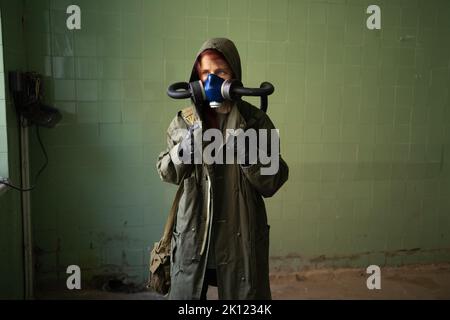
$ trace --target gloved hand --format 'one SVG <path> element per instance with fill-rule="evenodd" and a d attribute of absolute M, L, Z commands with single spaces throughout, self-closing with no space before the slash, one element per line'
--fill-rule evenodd
<path fill-rule="evenodd" d="M 234 139 L 234 144 L 232 152 L 234 152 L 235 157 L 235 161 L 243 167 L 248 167 L 257 162 L 257 156 L 258 150 L 256 144 L 251 144 L 245 140 L 245 134 L 243 130 L 237 130 L 237 135 L 233 135 L 235 136 L 228 139 Z M 226 152 L 230 152 L 231 146 L 227 142 L 226 148 Z"/>
<path fill-rule="evenodd" d="M 180 143 L 178 151 L 179 155 L 185 160 L 190 158 L 191 164 L 193 159 L 192 158 L 194 154 L 195 150 L 194 145 L 194 140 L 195 142 L 194 135 L 196 134 L 200 127 L 198 123 L 196 123 L 190 127 L 189 126 L 188 131 Z M 200 142 L 201 144 L 201 139 Z"/>

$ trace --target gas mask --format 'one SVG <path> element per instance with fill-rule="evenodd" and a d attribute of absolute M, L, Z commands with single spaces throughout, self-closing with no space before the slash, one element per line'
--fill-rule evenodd
<path fill-rule="evenodd" d="M 175 83 L 169 86 L 167 93 L 171 98 L 178 99 L 182 99 L 191 98 L 194 103 L 197 107 L 208 103 L 211 108 L 215 108 L 220 107 L 225 100 L 234 101 L 240 100 L 242 96 L 257 96 L 261 97 L 261 108 L 265 113 L 267 109 L 267 96 L 273 93 L 274 89 L 273 85 L 267 82 L 263 82 L 259 88 L 245 88 L 239 80 L 233 79 L 225 80 L 213 74 L 208 74 L 205 84 L 201 80 L 190 82 L 191 83 L 181 82 Z"/>
<path fill-rule="evenodd" d="M 204 84 L 204 90 L 206 98 L 207 102 L 208 101 L 211 108 L 216 108 L 221 106 L 224 99 L 222 92 L 222 88 L 224 83 L 225 83 L 225 80 L 219 77 L 214 74 L 210 73 L 211 74 L 208 74 L 207 78 Z"/>

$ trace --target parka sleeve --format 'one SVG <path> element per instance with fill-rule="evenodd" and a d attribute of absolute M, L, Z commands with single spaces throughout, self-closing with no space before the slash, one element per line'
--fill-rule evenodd
<path fill-rule="evenodd" d="M 280 153 L 278 153 L 278 164 L 279 162 L 278 170 L 273 174 L 262 174 L 261 169 L 270 167 L 271 163 L 267 164 L 263 164 L 259 161 L 256 163 L 249 166 L 241 166 L 242 172 L 255 189 L 264 197 L 270 197 L 274 195 L 288 179 L 289 173 L 289 169 L 287 163 L 282 158 Z M 267 129 L 270 135 L 270 130 L 275 129 L 273 124 L 267 115 L 264 115 L 259 125 L 259 129 Z M 269 143 L 267 147 L 268 152 L 271 152 Z M 270 141 L 270 137 L 267 140 Z"/>
<path fill-rule="evenodd" d="M 167 149 L 159 154 L 157 162 L 157 170 L 160 177 L 162 181 L 171 183 L 175 184 L 179 184 L 186 171 L 192 166 L 191 164 L 179 163 L 172 160 L 176 157 L 178 157 L 179 144 L 180 144 L 183 137 L 182 130 L 179 129 L 187 129 L 187 125 L 182 119 L 180 115 L 177 115 L 172 121 L 167 131 Z"/>

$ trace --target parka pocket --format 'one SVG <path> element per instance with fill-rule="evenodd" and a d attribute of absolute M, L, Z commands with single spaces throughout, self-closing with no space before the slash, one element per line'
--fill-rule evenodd
<path fill-rule="evenodd" d="M 187 178 L 183 181 L 184 185 L 183 193 L 180 200 L 177 213 L 176 226 L 176 231 L 182 234 L 188 230 L 194 222 L 196 213 L 198 206 L 198 188 L 197 188 L 195 176 Z"/>
<path fill-rule="evenodd" d="M 172 283 L 175 283 L 178 275 L 182 272 L 183 272 L 183 269 L 181 261 L 182 256 L 179 255 L 183 252 L 181 251 L 180 250 L 180 234 L 174 231 L 173 234 L 171 246 L 171 266 L 170 270 L 171 274 L 171 279 Z"/>
<path fill-rule="evenodd" d="M 199 249 L 196 242 L 196 235 L 194 231 L 188 231 L 181 234 L 177 232 L 173 232 L 171 258 L 172 264 L 175 268 L 177 270 L 184 266 L 192 264 L 194 261 L 198 261 L 198 257 L 197 253 Z"/>
<path fill-rule="evenodd" d="M 174 257 L 179 265 L 185 265 L 190 264 L 197 259 L 196 254 L 198 250 L 198 234 L 201 218 L 201 194 L 199 193 L 199 189 L 197 185 L 195 176 L 187 178 L 183 181 L 184 187 L 183 195 L 181 196 L 177 214 L 176 224 L 174 234 L 176 233 L 177 243 L 177 253 Z"/>

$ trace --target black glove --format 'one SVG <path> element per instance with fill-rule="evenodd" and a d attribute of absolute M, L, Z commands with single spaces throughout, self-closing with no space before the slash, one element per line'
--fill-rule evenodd
<path fill-rule="evenodd" d="M 195 124 L 189 127 L 187 133 L 182 140 L 179 145 L 178 153 L 182 158 L 188 157 L 192 161 L 189 163 L 192 163 L 193 157 L 195 151 L 194 146 L 194 134 L 198 132 L 196 132 L 200 127 L 197 122 Z"/>
<path fill-rule="evenodd" d="M 251 145 L 248 140 L 250 139 L 245 139 L 245 135 L 243 130 L 239 130 L 237 135 L 228 139 L 234 139 L 234 146 L 233 150 L 235 157 L 235 161 L 243 167 L 248 167 L 257 162 L 257 154 L 258 152 L 257 145 Z M 231 147 L 227 142 L 227 152 L 230 152 Z M 238 141 L 242 141 L 245 143 L 239 143 L 238 145 Z M 255 149 L 249 149 L 253 147 Z"/>

